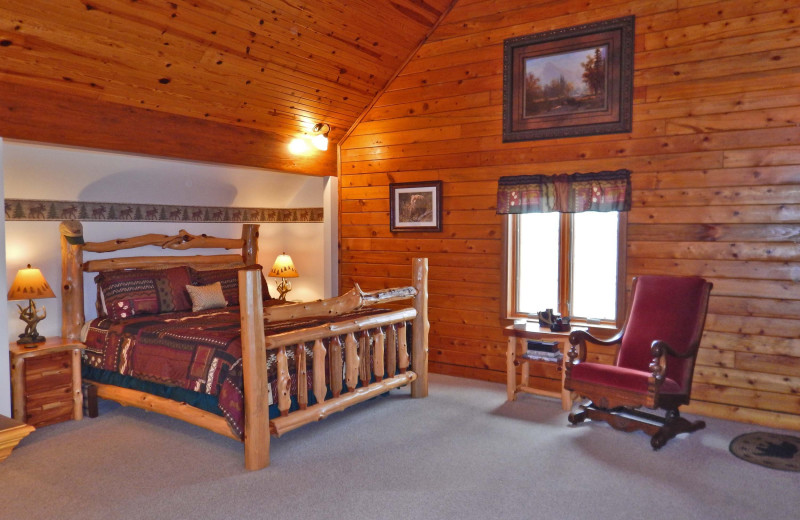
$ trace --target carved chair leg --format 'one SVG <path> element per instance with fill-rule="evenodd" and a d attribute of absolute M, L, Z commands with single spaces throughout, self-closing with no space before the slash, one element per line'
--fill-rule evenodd
<path fill-rule="evenodd" d="M 664 420 L 664 426 L 659 429 L 651 438 L 651 445 L 654 450 L 657 450 L 664 446 L 670 439 L 681 433 L 690 433 L 705 428 L 706 424 L 703 420 L 693 422 L 681 417 L 678 410 L 668 410 Z"/>
<path fill-rule="evenodd" d="M 578 412 L 573 412 L 568 415 L 568 420 L 571 425 L 576 425 L 582 422 L 587 418 L 587 414 L 585 410 Z"/>
<path fill-rule="evenodd" d="M 585 421 L 588 417 L 587 407 L 593 406 L 591 402 L 587 404 L 583 404 L 579 406 L 580 410 L 575 412 L 571 412 L 568 416 L 568 420 L 570 424 L 575 425 L 579 424 Z"/>

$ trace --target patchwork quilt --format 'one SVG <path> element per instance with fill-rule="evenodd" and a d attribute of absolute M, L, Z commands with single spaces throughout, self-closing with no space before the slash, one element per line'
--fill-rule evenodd
<path fill-rule="evenodd" d="M 97 318 L 90 323 L 85 343 L 84 363 L 92 367 L 133 377 L 140 380 L 216 396 L 221 410 L 233 431 L 241 437 L 244 430 L 244 400 L 242 374 L 240 319 L 238 306 L 228 308 L 196 312 L 181 312 L 135 316 L 117 321 L 108 317 Z M 365 309 L 337 317 L 317 317 L 265 323 L 265 334 L 269 336 L 290 330 L 321 325 L 334 320 L 344 320 L 385 312 L 385 309 Z M 296 368 L 294 364 L 294 349 L 287 349 L 290 367 L 292 395 L 297 394 Z M 275 396 L 276 362 L 274 353 L 268 357 L 268 379 Z M 309 387 L 312 379 L 311 366 L 312 354 L 308 350 L 308 380 L 304 383 Z"/>

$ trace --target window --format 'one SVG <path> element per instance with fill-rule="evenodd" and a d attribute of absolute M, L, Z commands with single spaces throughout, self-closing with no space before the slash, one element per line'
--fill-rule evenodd
<path fill-rule="evenodd" d="M 508 264 L 509 300 L 509 317 L 535 317 L 537 312 L 550 309 L 579 322 L 591 321 L 612 324 L 620 323 L 624 309 L 620 289 L 624 290 L 624 254 L 626 213 L 589 211 L 580 213 L 529 213 L 509 216 L 509 260 Z"/>

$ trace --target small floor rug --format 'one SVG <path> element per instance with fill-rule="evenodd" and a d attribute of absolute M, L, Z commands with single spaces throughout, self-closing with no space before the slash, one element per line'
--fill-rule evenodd
<path fill-rule="evenodd" d="M 779 470 L 800 472 L 800 438 L 788 435 L 764 432 L 754 432 L 741 435 L 733 439 L 729 448 L 732 454 L 743 460 L 770 468 Z"/>

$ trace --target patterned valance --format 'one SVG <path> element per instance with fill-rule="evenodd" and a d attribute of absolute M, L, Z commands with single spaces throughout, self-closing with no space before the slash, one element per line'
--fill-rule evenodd
<path fill-rule="evenodd" d="M 588 211 L 629 211 L 631 206 L 630 170 L 621 169 L 616 171 L 605 171 L 593 173 L 576 173 L 572 174 L 511 176 L 501 177 L 498 182 L 497 207 L 497 214 L 542 213 L 551 212 L 574 213 Z"/>

